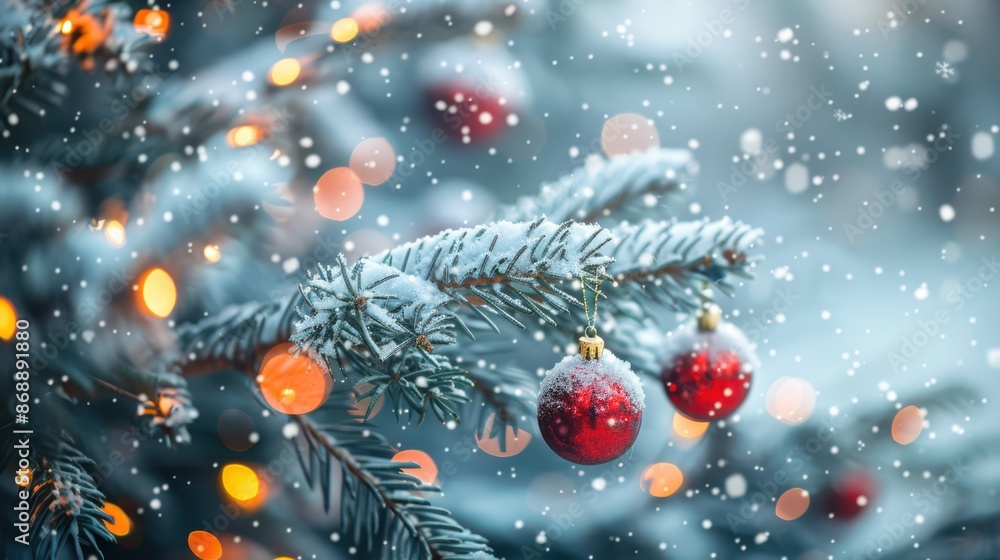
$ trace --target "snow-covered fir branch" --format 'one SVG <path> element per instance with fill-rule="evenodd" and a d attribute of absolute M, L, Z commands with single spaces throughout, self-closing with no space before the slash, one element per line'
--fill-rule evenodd
<path fill-rule="evenodd" d="M 615 156 L 605 160 L 595 158 L 558 181 L 541 185 L 539 194 L 521 198 L 514 204 L 498 212 L 498 218 L 513 221 L 534 219 L 540 215 L 557 222 L 571 219 L 582 222 L 593 222 L 613 213 L 646 212 L 661 206 L 665 197 L 675 196 L 688 188 L 697 173 L 697 163 L 687 150 L 662 149 L 656 148 L 643 153 Z"/>
<path fill-rule="evenodd" d="M 704 283 L 708 282 L 728 294 L 732 293 L 733 287 L 727 278 L 731 275 L 747 278 L 756 258 L 748 252 L 759 244 L 762 231 L 742 223 L 725 218 L 714 222 L 659 222 L 647 220 L 635 225 L 624 223 L 613 229 L 616 243 L 609 253 L 616 261 L 608 268 L 615 281 L 615 290 L 620 298 L 649 298 L 668 307 L 681 310 L 691 310 L 699 304 Z"/>
<path fill-rule="evenodd" d="M 611 240 L 611 234 L 599 226 L 568 221 L 558 224 L 540 218 L 530 222 L 496 222 L 478 227 L 447 231 L 402 245 L 372 258 L 433 282 L 444 293 L 480 318 L 499 333 L 499 329 L 482 307 L 492 311 L 519 327 L 525 327 L 515 314 L 533 314 L 554 325 L 554 313 L 568 311 L 566 303 L 576 303 L 577 299 L 557 286 L 562 281 L 580 277 L 607 278 L 605 270 L 611 259 L 600 252 Z"/>

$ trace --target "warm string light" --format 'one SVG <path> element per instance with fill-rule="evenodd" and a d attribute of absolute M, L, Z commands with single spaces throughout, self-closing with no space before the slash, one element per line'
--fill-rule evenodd
<path fill-rule="evenodd" d="M 357 21 L 352 18 L 342 18 L 333 24 L 330 34 L 332 39 L 336 42 L 341 43 L 346 43 L 351 41 L 358 35 L 359 27 Z"/>
<path fill-rule="evenodd" d="M 12 338 L 16 330 L 17 316 L 16 311 L 12 303 L 6 298 L 0 296 L 0 339 L 7 341 Z"/>
<path fill-rule="evenodd" d="M 269 80 L 273 85 L 281 87 L 291 84 L 299 77 L 301 70 L 301 64 L 296 58 L 285 58 L 274 63 L 271 67 L 269 73 Z"/>
<path fill-rule="evenodd" d="M 228 496 L 235 500 L 242 502 L 250 501 L 257 497 L 261 489 L 261 482 L 255 471 L 249 467 L 245 465 L 237 463 L 231 463 L 222 468 L 221 479 L 222 486 Z"/>
<path fill-rule="evenodd" d="M 254 125 L 243 125 L 232 128 L 226 135 L 226 141 L 228 145 L 235 147 L 246 147 L 251 146 L 261 141 L 266 137 L 266 133 L 261 127 Z"/>
<path fill-rule="evenodd" d="M 176 303 L 177 297 L 176 287 L 173 280 L 167 272 L 161 268 L 157 267 L 150 270 L 141 277 L 139 284 L 140 301 L 148 312 L 157 317 L 164 318 L 170 315 Z"/>
<path fill-rule="evenodd" d="M 170 16 L 168 12 L 161 10 L 139 9 L 134 19 L 134 26 L 137 32 L 143 32 L 156 37 L 162 37 L 166 35 L 170 26 Z"/>
<path fill-rule="evenodd" d="M 124 246 L 126 239 L 126 234 L 124 226 L 118 220 L 110 220 L 104 224 L 104 235 L 109 244 L 117 248 Z"/>
<path fill-rule="evenodd" d="M 204 247 L 203 253 L 204 257 L 208 262 L 213 263 L 219 262 L 221 259 L 221 251 L 219 245 L 209 244 Z"/>

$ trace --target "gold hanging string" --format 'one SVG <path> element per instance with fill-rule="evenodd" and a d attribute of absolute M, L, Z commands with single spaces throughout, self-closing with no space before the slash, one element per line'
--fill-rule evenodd
<path fill-rule="evenodd" d="M 579 343 L 579 351 L 581 356 L 586 360 L 599 360 L 604 350 L 604 341 L 598 336 L 596 326 L 596 317 L 598 306 L 598 301 L 601 296 L 600 286 L 600 282 L 596 277 L 591 288 L 594 294 L 593 310 L 588 304 L 588 288 L 585 277 L 580 278 L 584 306 L 587 322 L 585 329 L 585 336 L 580 338 Z"/>
<path fill-rule="evenodd" d="M 583 300 L 587 322 L 585 334 L 589 337 L 596 337 L 596 316 L 598 309 L 598 301 L 601 296 L 600 281 L 595 278 L 592 290 L 594 294 L 594 299 L 593 310 L 592 313 L 588 305 L 588 297 L 586 279 L 581 276 L 581 284 Z"/>

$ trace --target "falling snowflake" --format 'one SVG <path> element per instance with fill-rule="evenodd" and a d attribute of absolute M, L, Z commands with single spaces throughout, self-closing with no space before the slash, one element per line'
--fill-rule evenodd
<path fill-rule="evenodd" d="M 842 122 L 851 118 L 852 118 L 853 114 L 847 113 L 841 109 L 837 109 L 833 115 L 838 122 Z"/>
<path fill-rule="evenodd" d="M 953 77 L 955 73 L 955 69 L 951 67 L 948 62 L 937 62 L 935 73 L 945 79 L 949 79 Z"/>

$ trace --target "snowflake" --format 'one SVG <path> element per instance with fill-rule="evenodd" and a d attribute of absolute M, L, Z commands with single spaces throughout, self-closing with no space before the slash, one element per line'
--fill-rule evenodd
<path fill-rule="evenodd" d="M 840 122 L 850 119 L 854 115 L 847 113 L 841 109 L 837 109 L 833 115 L 836 120 Z"/>
<path fill-rule="evenodd" d="M 955 69 L 951 67 L 948 62 L 937 62 L 935 72 L 944 79 L 948 79 L 953 77 L 955 73 Z"/>

